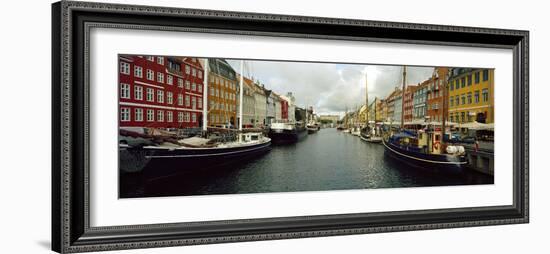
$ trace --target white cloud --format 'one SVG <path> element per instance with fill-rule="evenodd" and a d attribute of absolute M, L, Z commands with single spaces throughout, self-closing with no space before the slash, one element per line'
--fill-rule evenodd
<path fill-rule="evenodd" d="M 381 98 L 385 97 L 397 86 L 402 86 L 402 66 L 342 64 L 294 62 L 268 61 L 245 61 L 245 76 L 260 80 L 267 89 L 271 89 L 280 94 L 293 93 L 299 106 L 313 106 L 315 111 L 322 114 L 331 113 L 343 113 L 346 108 L 353 109 L 365 103 L 365 72 L 368 76 L 369 102 L 376 97 Z M 407 67 L 407 84 L 416 84 L 425 80 L 433 73 L 433 67 Z M 235 70 L 240 70 L 240 60 L 228 60 Z"/>

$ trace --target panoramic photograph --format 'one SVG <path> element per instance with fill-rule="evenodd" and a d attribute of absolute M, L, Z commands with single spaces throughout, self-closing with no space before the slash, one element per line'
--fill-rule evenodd
<path fill-rule="evenodd" d="M 313 191 L 357 190 L 366 189 L 494 184 L 494 69 L 465 67 L 420 66 L 256 60 L 124 54 L 118 57 L 118 104 L 118 142 L 119 198 L 130 198 Z"/>

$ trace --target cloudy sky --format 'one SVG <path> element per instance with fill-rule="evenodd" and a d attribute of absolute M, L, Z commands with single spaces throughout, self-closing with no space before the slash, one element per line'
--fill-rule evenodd
<path fill-rule="evenodd" d="M 342 114 L 346 108 L 352 110 L 365 103 L 365 73 L 367 73 L 368 83 L 369 103 L 376 97 L 380 98 L 385 97 L 397 86 L 401 87 L 402 81 L 402 66 L 364 65 L 317 63 L 262 61 L 261 61 L 245 61 L 244 75 L 252 78 L 265 84 L 265 87 L 283 95 L 290 91 L 294 94 L 298 107 L 313 106 L 316 113 L 321 114 Z M 416 84 L 427 79 L 434 72 L 432 67 L 407 67 L 407 84 Z M 240 71 L 240 60 L 228 60 L 235 70 Z"/>

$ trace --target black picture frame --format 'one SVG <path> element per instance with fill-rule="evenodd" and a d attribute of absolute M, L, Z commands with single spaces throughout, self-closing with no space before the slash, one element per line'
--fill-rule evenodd
<path fill-rule="evenodd" d="M 63 1 L 52 4 L 52 228 L 52 250 L 63 253 L 172 246 L 200 244 L 356 234 L 523 223 L 528 223 L 529 219 L 529 117 L 529 31 L 403 23 L 233 12 L 97 3 Z M 88 191 L 89 178 L 88 107 L 87 58 L 88 50 L 87 31 L 98 24 L 109 27 L 182 31 L 186 30 L 288 37 L 389 42 L 414 44 L 501 48 L 513 50 L 513 205 L 505 206 L 465 207 L 461 208 L 310 216 L 259 219 L 102 227 L 89 227 L 90 195 Z"/>

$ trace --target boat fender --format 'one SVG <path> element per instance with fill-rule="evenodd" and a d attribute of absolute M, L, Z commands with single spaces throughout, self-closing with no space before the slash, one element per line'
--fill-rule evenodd
<path fill-rule="evenodd" d="M 465 152 L 465 148 L 462 146 L 457 146 L 458 152 L 460 154 L 464 154 Z"/>
<path fill-rule="evenodd" d="M 454 154 L 458 152 L 458 148 L 455 146 L 447 146 L 446 151 L 449 154 Z"/>

